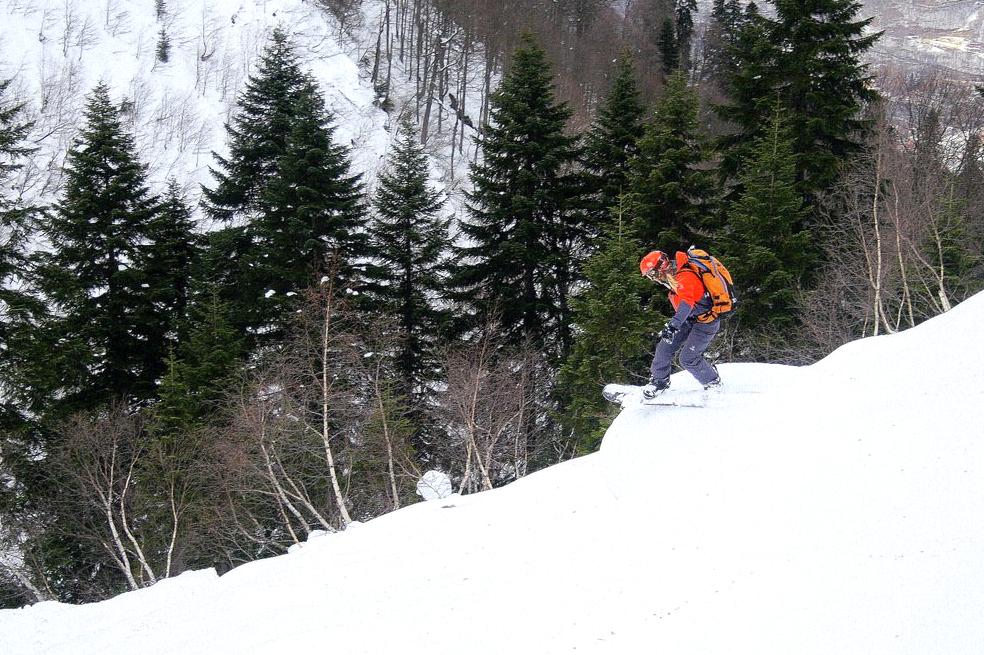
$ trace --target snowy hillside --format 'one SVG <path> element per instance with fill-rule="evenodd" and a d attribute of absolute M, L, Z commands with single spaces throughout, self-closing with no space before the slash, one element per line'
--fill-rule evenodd
<path fill-rule="evenodd" d="M 219 578 L 210 571 L 193 572 L 101 603 L 78 607 L 51 603 L 0 612 L 0 642 L 7 653 L 247 653 L 335 651 L 347 653 L 589 653 L 870 654 L 981 653 L 984 642 L 984 351 L 977 334 L 984 317 L 984 295 L 979 295 L 909 332 L 854 342 L 809 369 L 739 364 L 721 367 L 728 386 L 704 408 L 636 407 L 623 410 L 606 436 L 600 453 L 558 465 L 496 491 L 421 503 L 334 535 L 316 537 L 287 555 L 242 566 Z M 690 385 L 684 373 L 673 384 Z"/>
<path fill-rule="evenodd" d="M 908 69 L 914 69 L 923 64 L 944 68 L 955 79 L 981 80 L 981 62 L 984 57 L 984 12 L 976 0 L 922 0 L 910 2 L 899 2 L 895 0 L 865 0 L 864 15 L 875 17 L 871 28 L 885 33 L 874 49 L 871 58 L 877 64 L 894 63 Z"/>
<path fill-rule="evenodd" d="M 372 86 L 356 65 L 363 53 L 359 40 L 346 35 L 335 19 L 316 3 L 292 0 L 171 0 L 163 3 L 165 11 L 158 17 L 154 0 L 37 0 L 0 0 L 0 78 L 15 77 L 16 96 L 28 102 L 27 114 L 37 122 L 30 141 L 39 148 L 21 174 L 20 184 L 26 197 L 50 202 L 59 191 L 61 162 L 79 124 L 85 96 L 99 80 L 109 83 L 115 101 L 125 102 L 142 160 L 150 166 L 151 181 L 159 190 L 171 175 L 196 199 L 199 183 L 210 182 L 207 167 L 212 164 L 212 151 L 224 152 L 226 135 L 222 125 L 230 118 L 238 94 L 268 39 L 270 29 L 279 25 L 289 32 L 305 68 L 314 74 L 336 119 L 338 141 L 353 148 L 354 168 L 365 173 L 375 170 L 390 138 L 384 127 L 389 117 L 374 105 Z M 172 44 L 168 63 L 158 61 L 155 52 L 163 29 Z M 373 11 L 373 3 L 365 3 L 366 11 Z"/>

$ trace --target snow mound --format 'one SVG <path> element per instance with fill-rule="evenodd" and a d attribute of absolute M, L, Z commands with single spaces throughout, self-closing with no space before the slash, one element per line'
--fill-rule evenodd
<path fill-rule="evenodd" d="M 815 366 L 803 368 L 740 364 L 720 368 L 727 387 L 703 408 L 633 407 L 620 412 L 598 453 L 558 465 L 491 492 L 419 503 L 341 533 L 322 536 L 284 556 L 244 565 L 221 577 L 197 572 L 101 603 L 78 607 L 49 603 L 0 612 L 3 653 L 262 653 L 331 647 L 345 653 L 589 653 L 870 654 L 979 653 L 984 643 L 984 520 L 984 346 L 974 337 L 984 318 L 984 294 L 911 331 L 851 343 Z M 673 380 L 681 388 L 692 384 L 684 373 Z"/>

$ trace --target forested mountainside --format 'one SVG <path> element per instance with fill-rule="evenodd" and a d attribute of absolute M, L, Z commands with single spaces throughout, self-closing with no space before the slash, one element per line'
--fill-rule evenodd
<path fill-rule="evenodd" d="M 978 83 L 981 78 L 981 64 L 984 57 L 984 14 L 976 2 L 958 1 L 888 2 L 881 0 L 868 0 L 864 7 L 874 18 L 873 27 L 886 33 L 880 45 L 873 49 L 873 60 L 902 69 L 916 70 L 923 66 L 944 69 L 948 76 Z"/>
<path fill-rule="evenodd" d="M 674 312 L 663 291 L 639 273 L 644 254 L 700 246 L 720 257 L 734 276 L 737 302 L 707 354 L 711 361 L 813 362 L 853 338 L 902 331 L 948 310 L 984 286 L 984 173 L 981 150 L 984 101 L 974 85 L 931 68 L 876 65 L 875 53 L 886 44 L 863 5 L 847 0 L 759 5 L 720 0 L 700 9 L 694 2 L 488 2 L 396 0 L 47 1 L 0 0 L 0 226 L 0 598 L 11 604 L 50 598 L 83 602 L 146 586 L 191 568 L 219 569 L 284 552 L 316 530 L 335 531 L 417 501 L 418 481 L 437 478 L 463 494 L 491 489 L 597 447 L 614 413 L 598 393 L 604 381 L 647 382 L 655 341 Z"/>

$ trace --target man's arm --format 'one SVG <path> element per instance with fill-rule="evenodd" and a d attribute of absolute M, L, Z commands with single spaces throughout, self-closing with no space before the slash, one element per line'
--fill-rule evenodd
<path fill-rule="evenodd" d="M 688 270 L 681 272 L 678 276 L 679 289 L 676 294 L 677 298 L 676 311 L 669 323 L 674 329 L 678 329 L 686 322 L 705 293 L 703 284 L 694 272 Z"/>

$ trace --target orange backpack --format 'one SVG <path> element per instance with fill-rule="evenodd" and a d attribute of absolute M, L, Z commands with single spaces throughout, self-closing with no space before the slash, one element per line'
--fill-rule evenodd
<path fill-rule="evenodd" d="M 705 251 L 692 246 L 687 251 L 688 262 L 687 267 L 697 274 L 702 281 L 706 291 L 712 301 L 712 306 L 710 310 L 698 316 L 696 320 L 701 323 L 709 323 L 720 318 L 727 318 L 735 307 L 738 301 L 731 275 L 725 266 L 716 258 Z"/>

